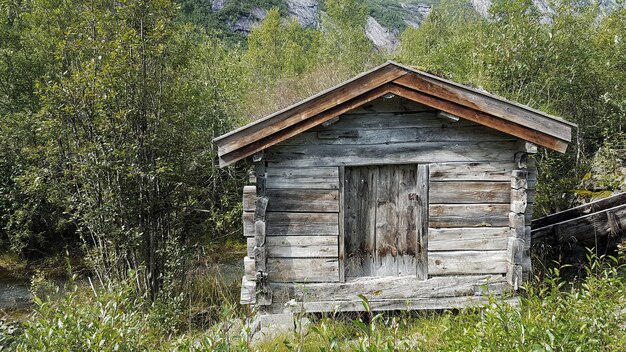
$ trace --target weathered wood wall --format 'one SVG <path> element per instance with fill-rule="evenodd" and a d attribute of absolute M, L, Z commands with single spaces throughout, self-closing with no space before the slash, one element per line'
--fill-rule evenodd
<path fill-rule="evenodd" d="M 403 99 L 395 98 L 378 100 L 285 141 L 264 151 L 257 163 L 256 185 L 244 189 L 244 233 L 248 238 L 248 255 L 242 300 L 243 304 L 255 294 L 254 240 L 255 232 L 254 218 L 255 200 L 261 193 L 268 198 L 265 234 L 267 270 L 273 289 L 291 287 L 289 283 L 305 283 L 332 293 L 335 283 L 344 281 L 344 174 L 348 166 L 402 164 L 419 164 L 428 181 L 428 193 L 419 197 L 428 201 L 427 211 L 417 215 L 428 219 L 423 230 L 418 223 L 418 236 L 423 235 L 427 250 L 417 254 L 419 260 L 427 262 L 423 278 L 448 280 L 453 283 L 463 276 L 481 278 L 472 287 L 480 284 L 485 276 L 502 277 L 518 269 L 528 272 L 530 264 L 522 259 L 530 244 L 524 237 L 529 230 L 536 179 L 535 163 L 526 160 L 526 153 L 534 151 L 513 137 L 462 119 L 455 121 L 438 115 L 436 111 Z M 275 292 L 272 306 L 279 309 L 293 293 L 287 289 L 288 294 Z M 526 171 L 524 188 L 514 187 L 512 179 L 517 169 Z M 390 295 L 384 299 L 401 301 L 407 297 Z M 431 303 L 437 306 L 455 295 L 436 297 L 445 301 Z M 526 199 L 522 207 L 517 202 L 519 197 Z M 519 237 L 520 241 L 511 243 L 511 239 Z M 416 306 L 425 305 L 418 300 Z"/>

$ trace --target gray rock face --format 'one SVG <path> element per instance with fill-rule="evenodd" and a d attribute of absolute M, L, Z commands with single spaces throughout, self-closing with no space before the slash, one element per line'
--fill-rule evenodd
<path fill-rule="evenodd" d="M 431 6 L 422 4 L 402 3 L 401 1 L 400 5 L 406 12 L 407 16 L 404 21 L 408 26 L 412 27 L 417 28 L 421 23 L 430 13 L 432 9 Z"/>
<path fill-rule="evenodd" d="M 215 12 L 219 11 L 220 10 L 225 6 L 225 1 L 227 0 L 212 0 L 212 11 Z"/>
<path fill-rule="evenodd" d="M 397 33 L 388 29 L 384 27 L 377 21 L 372 16 L 368 16 L 367 20 L 366 35 L 373 43 L 377 48 L 392 51 L 396 48 L 398 44 Z"/>
<path fill-rule="evenodd" d="M 230 26 L 233 31 L 237 33 L 249 34 L 256 25 L 265 18 L 267 14 L 267 10 L 260 8 L 255 8 L 248 14 L 243 14 L 238 17 Z"/>
<path fill-rule="evenodd" d="M 319 11 L 319 0 L 286 0 L 290 17 L 296 17 L 301 26 L 306 27 L 317 27 L 319 24 L 318 9 Z"/>

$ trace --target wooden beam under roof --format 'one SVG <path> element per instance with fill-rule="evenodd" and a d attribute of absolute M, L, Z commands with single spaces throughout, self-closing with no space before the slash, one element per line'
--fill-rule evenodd
<path fill-rule="evenodd" d="M 569 122 L 473 88 L 468 87 L 392 62 L 388 62 L 339 85 L 324 91 L 301 102 L 214 139 L 218 147 L 221 168 L 294 136 L 386 94 L 391 93 L 458 116 L 554 150 L 564 153 L 571 138 L 571 129 L 577 125 Z"/>

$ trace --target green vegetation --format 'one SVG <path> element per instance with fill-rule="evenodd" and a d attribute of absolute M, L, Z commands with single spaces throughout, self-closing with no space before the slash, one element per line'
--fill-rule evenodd
<path fill-rule="evenodd" d="M 243 351 L 247 350 L 302 351 L 413 351 L 495 351 L 499 350 L 514 351 L 620 351 L 626 349 L 626 289 L 623 268 L 615 258 L 591 258 L 583 279 L 563 280 L 560 272 L 566 268 L 552 269 L 542 281 L 532 284 L 523 290 L 518 307 L 493 299 L 488 305 L 456 312 L 381 314 L 367 311 L 356 317 L 334 314 L 319 318 L 311 317 L 314 321 L 302 330 L 255 342 L 244 320 L 250 315 L 236 308 L 232 301 L 226 300 L 208 328 L 203 330 L 189 330 L 179 323 L 187 318 L 182 301 L 175 299 L 152 302 L 136 294 L 134 280 L 109 285 L 96 289 L 87 284 L 81 286 L 70 282 L 68 291 L 61 293 L 51 285 L 40 281 L 36 310 L 23 326 L 3 325 L 0 329 L 0 345 L 20 351 L 91 350 L 156 350 Z M 363 304 L 367 308 L 367 298 L 363 297 Z"/>
<path fill-rule="evenodd" d="M 626 114 L 626 10 L 620 9 L 601 17 L 596 7 L 579 7 L 576 2 L 564 0 L 551 15 L 538 13 L 530 0 L 494 1 L 489 19 L 481 18 L 465 0 L 442 0 L 421 27 L 404 30 L 399 51 L 388 55 L 378 52 L 364 35 L 367 14 L 399 6 L 394 1 L 325 0 L 320 29 L 302 28 L 294 21 L 285 21 L 284 1 L 227 1 L 225 8 L 208 17 L 211 1 L 142 1 L 0 0 L 0 268 L 12 268 L 11 276 L 28 276 L 43 268 L 48 277 L 65 270 L 66 255 L 93 283 L 81 278 L 56 291 L 38 275 L 35 287 L 39 297 L 33 315 L 22 324 L 0 323 L 0 345 L 23 349 L 81 349 L 246 350 L 252 342 L 243 322 L 252 313 L 237 305 L 238 286 L 224 282 L 214 264 L 232 256 L 241 257 L 241 188 L 246 181 L 249 166 L 244 163 L 219 170 L 211 139 L 252 119 L 274 111 L 342 81 L 389 58 L 496 93 L 580 124 L 569 152 L 563 155 L 542 151 L 536 157 L 541 172 L 535 206 L 539 215 L 562 209 L 582 199 L 624 189 L 623 155 Z M 497 303 L 479 310 L 414 316 L 366 315 L 359 320 L 325 317 L 304 333 L 268 342 L 258 348 L 383 350 L 392 348 L 433 350 L 502 349 L 623 350 L 624 296 L 621 267 L 592 265 L 583 280 L 565 281 L 555 272 L 526 290 L 520 310 Z M 273 9 L 249 37 L 233 35 L 224 24 L 255 6 Z M 402 20 L 390 10 L 384 24 L 399 28 Z"/>

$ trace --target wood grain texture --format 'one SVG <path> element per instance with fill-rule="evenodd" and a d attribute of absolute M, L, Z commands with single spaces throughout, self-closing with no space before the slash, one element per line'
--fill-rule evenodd
<path fill-rule="evenodd" d="M 475 143 L 447 142 L 416 142 L 373 145 L 353 145 L 349 146 L 341 145 L 289 146 L 275 146 L 266 150 L 266 160 L 276 166 L 279 162 L 282 167 L 309 167 L 351 165 L 352 166 L 378 164 L 397 164 L 443 162 L 511 161 L 513 153 L 514 142 L 479 142 Z"/>
<path fill-rule="evenodd" d="M 532 242 L 537 243 L 564 244 L 570 243 L 589 244 L 593 244 L 597 238 L 611 236 L 622 235 L 626 229 L 626 204 L 622 204 L 611 208 L 605 209 L 594 213 L 546 226 L 537 229 L 533 228 L 532 233 Z"/>
<path fill-rule="evenodd" d="M 216 139 L 220 155 L 228 153 L 259 140 L 285 128 L 298 123 L 338 105 L 349 101 L 360 95 L 365 94 L 386 83 L 405 74 L 404 70 L 389 66 L 357 78 L 337 88 L 319 94 L 293 106 L 285 109 L 247 126 L 229 133 Z M 351 108 L 351 110 L 365 103 Z"/>
<path fill-rule="evenodd" d="M 337 167 L 298 168 L 281 168 L 267 167 L 267 176 L 266 187 L 269 189 L 339 189 L 339 172 Z"/>
<path fill-rule="evenodd" d="M 291 284 L 287 283 L 276 283 L 270 284 L 276 295 L 282 301 L 293 299 L 302 302 L 320 301 L 332 299 L 339 300 L 348 300 L 357 299 L 357 295 L 363 295 L 371 299 L 400 299 L 423 298 L 434 298 L 462 296 L 484 295 L 489 293 L 500 294 L 506 291 L 506 279 L 501 275 L 479 275 L 445 276 L 433 277 L 423 281 L 419 281 L 412 275 L 406 276 L 378 277 L 364 277 L 349 280 L 342 284 L 326 283 Z"/>
<path fill-rule="evenodd" d="M 430 166 L 427 164 L 419 164 L 417 167 L 417 184 L 416 191 L 417 195 L 418 207 L 416 214 L 417 240 L 416 267 L 416 276 L 418 280 L 426 280 L 428 277 L 428 264 L 429 232 L 429 205 L 430 201 L 429 196 L 429 183 Z"/>
<path fill-rule="evenodd" d="M 533 229 L 539 229 L 543 227 L 555 224 L 580 217 L 592 214 L 597 211 L 614 207 L 624 204 L 626 204 L 626 193 L 622 193 L 610 197 L 585 204 L 543 217 L 533 220 L 532 225 Z"/>
<path fill-rule="evenodd" d="M 247 305 L 256 303 L 256 283 L 252 281 L 248 281 L 245 276 L 242 278 L 240 298 L 240 304 Z"/>
<path fill-rule="evenodd" d="M 339 282 L 338 263 L 338 258 L 270 258 L 268 260 L 268 271 L 271 282 Z"/>
<path fill-rule="evenodd" d="M 463 162 L 451 163 L 435 163 L 430 165 L 430 180 L 435 182 L 440 181 L 490 181 L 501 182 L 499 181 L 509 182 L 512 170 L 516 169 L 517 165 L 512 162 L 493 162 L 489 161 L 487 162 L 473 162 L 467 163 Z"/>
<path fill-rule="evenodd" d="M 402 143 L 419 141 L 424 142 L 474 142 L 497 141 L 512 141 L 516 138 L 483 126 L 475 124 L 463 127 L 454 125 L 450 126 L 442 125 L 441 121 L 434 121 L 443 126 L 431 127 L 411 127 L 397 128 L 404 125 L 395 125 L 395 128 L 381 129 L 366 129 L 355 127 L 348 129 L 338 129 L 333 125 L 320 132 L 306 132 L 280 143 L 281 146 L 312 145 L 348 145 Z M 329 138 L 330 134 L 334 135 L 334 138 Z M 366 117 L 370 119 L 378 116 Z"/>
<path fill-rule="evenodd" d="M 546 117 L 515 105 L 509 104 L 493 97 L 477 94 L 469 90 L 458 87 L 451 86 L 443 82 L 413 73 L 398 78 L 394 82 L 417 91 L 437 97 L 439 99 L 451 102 L 459 105 L 486 113 L 502 119 L 508 123 L 514 123 L 559 139 L 567 142 L 571 142 L 571 127 L 560 121 Z M 421 102 L 426 105 L 431 106 L 432 105 Z"/>
<path fill-rule="evenodd" d="M 561 152 L 566 151 L 569 140 L 559 139 L 543 132 L 507 121 L 489 114 L 484 113 L 478 110 L 468 108 L 461 105 L 426 94 L 401 86 L 392 86 L 390 90 L 393 93 L 401 96 L 446 112 L 481 124 L 551 149 Z M 568 126 L 564 128 L 572 131 Z"/>
<path fill-rule="evenodd" d="M 338 258 L 338 236 L 273 236 L 267 238 L 266 243 L 269 258 L 275 258 Z"/>
<path fill-rule="evenodd" d="M 389 98 L 385 97 L 379 98 L 373 101 L 348 112 L 347 114 L 379 113 L 397 113 L 395 114 L 412 113 L 426 111 L 434 112 L 435 110 L 426 106 L 397 96 L 394 96 Z"/>
<path fill-rule="evenodd" d="M 480 228 L 429 228 L 429 240 L 428 251 L 434 251 L 474 250 L 507 250 L 508 236 L 512 235 L 509 227 L 484 227 Z"/>
<path fill-rule="evenodd" d="M 267 227 L 267 236 L 338 236 L 338 213 L 275 213 L 269 212 L 266 217 Z M 244 236 L 254 236 L 253 213 L 244 213 Z"/>
<path fill-rule="evenodd" d="M 369 307 L 371 311 L 428 310 L 434 310 L 460 308 L 471 306 L 482 306 L 489 303 L 490 299 L 485 296 L 462 296 L 460 297 L 428 298 L 416 298 L 397 300 L 380 300 L 373 298 L 369 301 Z M 348 301 L 336 301 L 304 302 L 300 309 L 307 312 L 331 312 L 354 311 L 365 311 L 361 300 L 355 299 Z M 519 305 L 519 299 L 515 297 L 503 299 L 502 301 L 515 306 Z"/>
<path fill-rule="evenodd" d="M 430 182 L 430 202 L 438 204 L 465 204 L 486 203 L 509 203 L 511 200 L 511 186 L 509 182 L 492 182 L 472 181 L 454 182 Z"/>
<path fill-rule="evenodd" d="M 429 275 L 447 275 L 470 274 L 496 274 L 501 273 L 503 274 L 507 272 L 507 250 L 502 251 L 460 251 L 438 252 L 429 252 L 429 258 L 428 269 Z"/>
<path fill-rule="evenodd" d="M 337 190 L 300 189 L 267 189 L 265 193 L 266 197 L 270 200 L 267 208 L 269 212 L 317 212 L 321 213 L 326 212 L 339 212 L 339 194 Z"/>
<path fill-rule="evenodd" d="M 468 227 L 501 227 L 509 225 L 509 218 L 510 204 L 473 204 L 469 205 L 461 204 L 448 204 L 444 205 L 436 204 L 429 205 L 429 223 L 431 228 L 445 228 Z"/>

